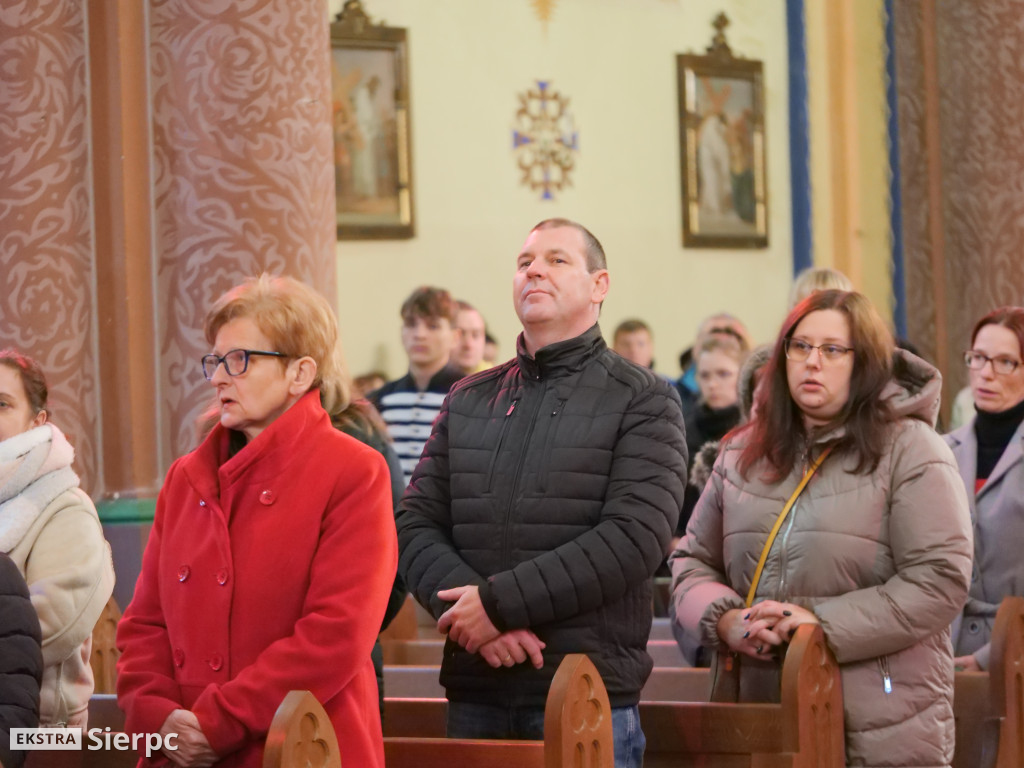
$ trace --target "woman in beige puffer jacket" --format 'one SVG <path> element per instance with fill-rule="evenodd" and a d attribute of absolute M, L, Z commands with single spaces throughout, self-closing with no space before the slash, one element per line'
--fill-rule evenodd
<path fill-rule="evenodd" d="M 89 497 L 78 487 L 79 481 L 71 466 L 75 453 L 62 432 L 48 421 L 46 383 L 36 362 L 8 349 L 0 352 L 0 552 L 8 554 L 26 580 L 41 628 L 43 667 L 39 713 L 41 726 L 87 728 L 89 700 L 95 686 L 90 662 L 91 633 L 114 587 L 114 573 L 109 546 L 105 540 L 97 513 Z"/>
<path fill-rule="evenodd" d="M 726 442 L 680 546 L 672 556 L 674 614 L 683 643 L 747 654 L 741 667 L 777 673 L 780 648 L 799 623 L 820 623 L 842 670 L 847 761 L 850 766 L 949 766 L 953 752 L 953 662 L 949 626 L 965 600 L 971 565 L 971 532 L 966 494 L 949 450 L 932 428 L 939 401 L 940 378 L 936 370 L 916 357 L 893 351 L 891 338 L 867 300 L 855 293 L 828 291 L 812 295 L 788 316 L 757 395 L 755 421 Z M 743 603 L 769 532 L 803 475 L 809 457 L 815 461 L 829 445 L 833 448 L 794 505 L 770 549 L 751 609 Z"/>

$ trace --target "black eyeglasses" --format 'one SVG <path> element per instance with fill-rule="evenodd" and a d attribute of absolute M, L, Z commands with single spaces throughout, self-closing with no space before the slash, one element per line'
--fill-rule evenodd
<path fill-rule="evenodd" d="M 1021 363 L 1006 357 L 992 358 L 978 352 L 971 350 L 964 352 L 964 361 L 967 367 L 973 370 L 979 371 L 983 369 L 988 363 L 992 364 L 993 370 L 996 374 L 1005 375 L 1012 374 Z"/>
<path fill-rule="evenodd" d="M 226 373 L 230 376 L 237 376 L 243 374 L 247 371 L 250 356 L 264 356 L 286 358 L 290 356 L 279 352 L 240 349 L 233 349 L 221 356 L 211 353 L 202 358 L 203 373 L 207 380 L 212 380 L 218 366 L 223 362 Z"/>
<path fill-rule="evenodd" d="M 785 342 L 785 353 L 787 358 L 799 362 L 806 361 L 810 356 L 812 350 L 818 349 L 822 360 L 837 361 L 848 353 L 854 351 L 853 348 L 831 343 L 815 346 L 799 339 L 787 338 Z"/>

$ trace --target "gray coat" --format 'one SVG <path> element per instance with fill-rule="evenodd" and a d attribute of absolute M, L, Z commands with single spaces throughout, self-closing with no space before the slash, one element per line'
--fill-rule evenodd
<path fill-rule="evenodd" d="M 964 603 L 970 574 L 971 536 L 967 500 L 949 448 L 927 423 L 915 418 L 901 418 L 892 428 L 889 443 L 874 473 L 853 474 L 854 461 L 848 455 L 828 458 L 798 500 L 770 552 L 755 598 L 794 602 L 815 612 L 842 672 L 847 760 L 851 766 L 948 766 L 953 754 L 954 726 L 952 711 L 953 669 L 949 625 Z M 761 549 L 773 524 L 800 479 L 802 467 L 777 484 L 765 483 L 756 465 L 745 480 L 737 468 L 743 435 L 724 448 L 672 562 L 674 615 L 688 641 L 718 648 L 717 621 L 727 609 L 742 607 Z M 888 394 L 898 415 L 933 418 L 939 400 L 938 372 L 915 358 L 904 358 L 899 368 L 909 376 L 891 385 Z M 891 693 L 884 688 L 886 670 L 891 681 Z"/>
<path fill-rule="evenodd" d="M 954 649 L 957 656 L 973 654 L 982 669 L 989 668 L 990 642 L 996 609 L 1004 596 L 1024 596 L 1024 566 L 1020 557 L 1024 548 L 1024 427 L 1023 423 L 1016 431 L 980 492 L 974 495 L 977 455 L 977 442 L 974 417 L 970 422 L 944 437 L 952 450 L 967 492 L 974 529 L 974 567 L 967 604 L 953 627 Z"/>

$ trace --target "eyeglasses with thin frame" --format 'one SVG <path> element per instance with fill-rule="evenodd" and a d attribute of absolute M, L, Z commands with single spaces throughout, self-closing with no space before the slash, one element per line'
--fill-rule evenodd
<path fill-rule="evenodd" d="M 247 370 L 250 356 L 264 356 L 286 358 L 290 356 L 279 352 L 242 349 L 233 349 L 220 356 L 212 353 L 205 355 L 202 359 L 202 366 L 204 375 L 207 380 L 212 380 L 218 366 L 223 363 L 227 374 L 232 377 L 244 374 Z"/>
<path fill-rule="evenodd" d="M 992 358 L 973 350 L 964 351 L 964 360 L 965 364 L 969 369 L 977 371 L 983 370 L 987 363 L 991 363 L 994 373 L 1001 375 L 1008 375 L 1013 373 L 1022 363 L 1005 357 Z"/>
<path fill-rule="evenodd" d="M 807 360 L 814 349 L 818 350 L 822 360 L 833 362 L 837 361 L 855 349 L 832 343 L 817 345 L 812 345 L 800 339 L 788 338 L 785 342 L 785 353 L 787 358 L 796 362 L 802 362 Z"/>

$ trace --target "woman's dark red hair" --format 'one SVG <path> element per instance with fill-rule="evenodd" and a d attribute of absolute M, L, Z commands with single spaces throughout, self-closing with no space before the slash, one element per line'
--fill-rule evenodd
<path fill-rule="evenodd" d="M 1018 341 L 1018 355 L 1024 359 L 1024 307 L 1006 306 L 994 310 L 988 313 L 977 322 L 972 331 L 971 342 L 972 348 L 980 330 L 987 325 L 998 325 L 1006 328 L 1015 334 Z"/>

